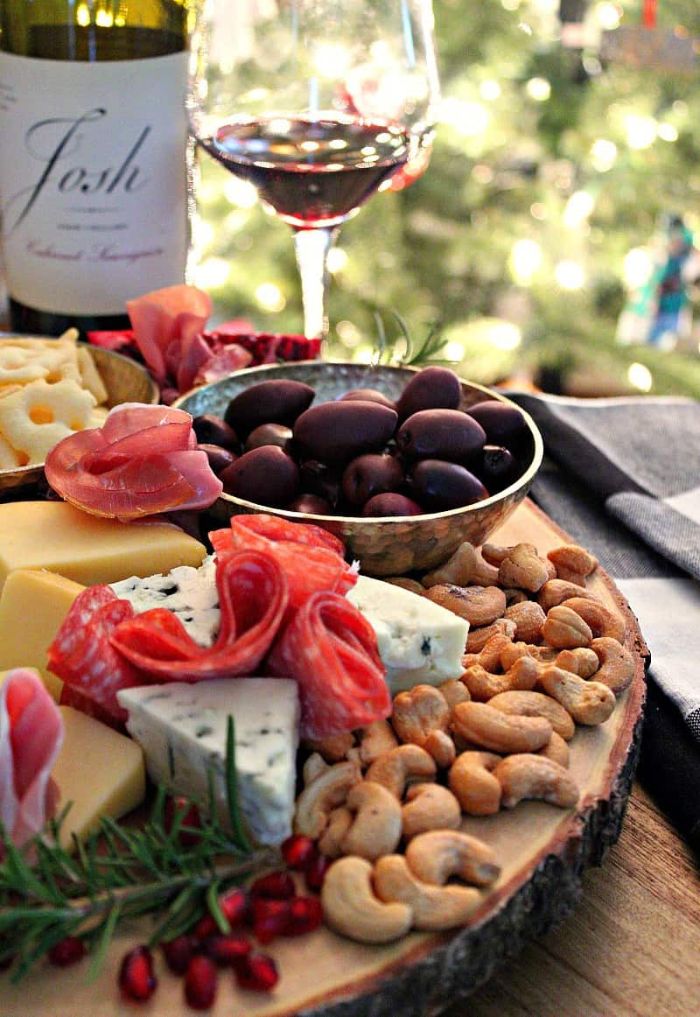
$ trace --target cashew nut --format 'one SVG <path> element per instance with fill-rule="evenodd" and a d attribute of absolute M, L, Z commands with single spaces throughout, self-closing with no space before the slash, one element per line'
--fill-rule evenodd
<path fill-rule="evenodd" d="M 470 542 L 464 542 L 456 550 L 440 567 L 428 573 L 422 577 L 422 585 L 427 588 L 442 584 L 453 584 L 459 586 L 465 586 L 470 583 L 477 564 L 477 555 L 475 547 Z"/>
<path fill-rule="evenodd" d="M 510 644 L 511 638 L 510 634 L 495 632 L 483 646 L 478 653 L 468 653 L 463 656 L 462 661 L 463 667 L 468 668 L 474 664 L 478 664 L 488 671 L 493 671 L 499 668 L 501 652 Z"/>
<path fill-rule="evenodd" d="M 591 574 L 598 565 L 597 559 L 583 548 L 577 545 L 567 544 L 554 549 L 547 554 L 547 558 L 555 565 L 557 577 L 562 580 L 568 581 L 580 587 L 585 587 L 585 577 Z"/>
<path fill-rule="evenodd" d="M 508 555 L 511 549 L 506 547 L 489 543 L 482 545 L 481 552 L 483 557 L 486 562 L 494 566 L 499 567 L 501 563 Z M 535 551 L 534 545 L 528 545 Z"/>
<path fill-rule="evenodd" d="M 314 753 L 308 757 L 303 766 L 302 775 L 304 785 L 307 786 L 321 774 L 331 768 L 319 753 Z"/>
<path fill-rule="evenodd" d="M 545 612 L 571 598 L 576 597 L 581 597 L 585 599 L 597 600 L 594 594 L 573 583 L 560 579 L 553 579 L 545 583 L 538 593 L 537 600 Z"/>
<path fill-rule="evenodd" d="M 519 657 L 528 656 L 539 662 L 551 663 L 555 660 L 557 653 L 556 649 L 546 646 L 541 646 L 529 645 L 523 642 L 518 642 L 504 645 L 500 655 L 500 665 L 504 670 L 508 670 Z"/>
<path fill-rule="evenodd" d="M 403 835 L 407 840 L 421 833 L 436 829 L 458 829 L 461 823 L 461 811 L 459 802 L 447 788 L 435 783 L 422 783 L 409 787 L 406 794 L 406 802 L 401 809 Z"/>
<path fill-rule="evenodd" d="M 553 731 L 550 741 L 541 749 L 535 754 L 551 760 L 565 768 L 568 768 L 570 759 L 569 748 L 566 741 L 555 731 Z"/>
<path fill-rule="evenodd" d="M 325 828 L 328 820 L 328 815 L 332 809 L 344 803 L 350 788 L 361 780 L 361 771 L 356 762 L 347 761 L 333 765 L 317 776 L 304 789 L 297 800 L 294 824 L 295 832 L 315 839 L 319 837 Z"/>
<path fill-rule="evenodd" d="M 392 724 L 396 733 L 401 741 L 422 745 L 431 730 L 446 730 L 449 722 L 450 709 L 442 693 L 434 687 L 426 684 L 418 684 L 411 689 L 400 693 L 393 699 Z"/>
<path fill-rule="evenodd" d="M 592 677 L 599 668 L 599 662 L 595 653 L 591 648 L 583 647 L 578 647 L 571 650 L 565 649 L 558 653 L 553 663 L 558 667 L 572 672 L 585 679 Z"/>
<path fill-rule="evenodd" d="M 569 712 L 576 723 L 589 726 L 594 726 L 605 722 L 614 710 L 615 704 L 615 696 L 608 686 L 596 681 L 585 681 L 573 673 L 554 666 L 549 666 L 540 673 L 539 683 L 546 693 L 558 701 Z"/>
<path fill-rule="evenodd" d="M 372 885 L 372 865 L 364 859 L 351 856 L 337 860 L 326 873 L 321 892 L 321 901 L 326 922 L 335 931 L 354 940 L 365 943 L 386 943 L 402 937 L 410 930 L 413 919 L 412 909 L 404 903 L 385 903 L 375 896 Z"/>
<path fill-rule="evenodd" d="M 482 886 L 491 885 L 498 877 L 501 871 L 492 848 L 479 839 L 459 831 L 445 830 L 435 830 L 418 835 L 409 842 L 405 854 L 409 867 L 418 878 L 428 883 L 443 885 L 450 877 L 455 876 L 466 882 Z"/>
<path fill-rule="evenodd" d="M 432 757 L 439 768 L 444 769 L 449 768 L 455 760 L 456 754 L 456 748 L 454 742 L 451 737 L 447 732 L 440 730 L 433 730 L 427 737 L 423 743 L 423 747 Z"/>
<path fill-rule="evenodd" d="M 359 753 L 362 764 L 368 766 L 377 758 L 398 745 L 398 741 L 389 723 L 385 720 L 379 720 L 374 722 L 360 732 L 359 739 Z"/>
<path fill-rule="evenodd" d="M 562 606 L 577 613 L 590 629 L 595 637 L 606 637 L 615 639 L 624 644 L 626 627 L 624 619 L 606 608 L 602 603 L 584 598 L 577 597 L 568 599 Z"/>
<path fill-rule="evenodd" d="M 515 587 L 524 589 L 530 592 L 536 592 L 546 583 L 550 576 L 548 563 L 539 557 L 535 548 L 531 544 L 521 543 L 509 549 L 507 555 L 501 560 L 499 568 L 499 582 L 504 587 Z"/>
<path fill-rule="evenodd" d="M 550 609 L 548 613 L 542 629 L 542 636 L 549 645 L 557 649 L 568 649 L 589 645 L 594 634 L 580 613 L 563 604 Z"/>
<path fill-rule="evenodd" d="M 382 785 L 371 781 L 363 781 L 352 787 L 347 797 L 346 807 L 354 816 L 354 820 L 346 833 L 341 845 L 343 854 L 360 856 L 370 861 L 395 850 L 401 837 L 402 827 L 401 806 L 395 797 Z"/>
<path fill-rule="evenodd" d="M 330 812 L 327 825 L 318 842 L 319 851 L 325 856 L 331 858 L 338 858 L 344 853 L 342 845 L 345 837 L 353 822 L 353 816 L 350 810 L 343 805 Z"/>
<path fill-rule="evenodd" d="M 421 596 L 423 595 L 425 591 L 423 585 L 416 580 L 406 577 L 393 577 L 384 579 L 385 582 Z"/>
<path fill-rule="evenodd" d="M 506 601 L 508 607 L 528 601 L 528 597 L 525 591 L 515 588 L 504 588 L 504 592 L 506 596 Z"/>
<path fill-rule="evenodd" d="M 609 637 L 600 637 L 592 641 L 591 650 L 596 654 L 600 667 L 596 674 L 596 681 L 608 686 L 616 695 L 625 690 L 632 682 L 635 672 L 635 661 L 630 651 L 616 640 Z"/>
<path fill-rule="evenodd" d="M 486 587 L 479 586 L 463 587 L 450 584 L 441 584 L 431 588 L 425 593 L 429 599 L 466 620 L 475 627 L 489 625 L 504 614 L 506 608 L 505 593 L 497 586 Z"/>
<path fill-rule="evenodd" d="M 325 761 L 332 763 L 338 762 L 347 758 L 347 754 L 352 748 L 354 744 L 354 739 L 351 732 L 347 732 L 336 735 L 332 735 L 320 740 L 306 740 L 303 745 L 312 751 L 320 754 Z"/>
<path fill-rule="evenodd" d="M 528 656 L 522 656 L 517 659 L 505 674 L 501 675 L 489 673 L 481 665 L 475 665 L 467 669 L 463 674 L 461 679 L 466 685 L 473 700 L 482 702 L 487 701 L 500 693 L 516 689 L 524 690 L 533 689 L 536 685 L 540 669 L 540 665 L 532 658 Z"/>
<path fill-rule="evenodd" d="M 484 748 L 497 752 L 509 753 L 520 752 L 533 752 L 542 747 L 548 742 L 552 731 L 552 725 L 543 717 L 509 716 L 485 703 L 468 702 L 457 705 L 453 713 L 453 725 L 458 734 L 469 741 Z"/>
<path fill-rule="evenodd" d="M 494 774 L 500 782 L 503 792 L 502 803 L 507 808 L 512 808 L 524 799 L 539 799 L 563 808 L 569 808 L 577 805 L 579 794 L 578 786 L 566 769 L 550 759 L 539 755 L 525 754 L 517 754 L 508 757 L 500 762 L 494 770 Z"/>
<path fill-rule="evenodd" d="M 508 715 L 544 717 L 551 724 L 552 730 L 565 740 L 570 740 L 575 732 L 574 723 L 570 715 L 562 705 L 550 696 L 534 691 L 510 691 L 499 694 L 489 701 L 489 705 L 498 710 Z"/>
<path fill-rule="evenodd" d="M 516 632 L 514 638 L 530 644 L 537 643 L 541 640 L 543 626 L 546 616 L 545 612 L 539 604 L 534 601 L 526 601 L 514 604 L 506 608 L 505 618 L 514 621 L 516 625 Z"/>
<path fill-rule="evenodd" d="M 494 635 L 503 635 L 509 640 L 515 636 L 516 624 L 507 618 L 499 618 L 490 625 L 478 628 L 470 629 L 467 639 L 466 649 L 469 654 L 479 654 Z"/>
<path fill-rule="evenodd" d="M 457 703 L 467 701 L 471 698 L 467 688 L 459 679 L 449 679 L 437 687 L 444 697 L 451 711 Z"/>
<path fill-rule="evenodd" d="M 384 901 L 404 903 L 413 911 L 413 927 L 420 930 L 431 931 L 447 930 L 464 924 L 482 900 L 482 894 L 474 888 L 455 885 L 437 886 L 418 880 L 402 855 L 389 855 L 378 860 L 374 872 L 374 884 L 377 895 Z"/>
<path fill-rule="evenodd" d="M 380 783 L 392 793 L 397 799 L 401 800 L 407 784 L 434 779 L 436 775 L 436 764 L 428 752 L 419 746 L 409 743 L 395 748 L 385 753 L 373 762 L 366 773 L 366 780 Z"/>
<path fill-rule="evenodd" d="M 502 757 L 492 753 L 475 751 L 467 751 L 460 754 L 451 768 L 448 777 L 448 784 L 464 812 L 471 815 L 492 815 L 500 810 L 501 790 L 499 782 L 491 772 Z"/>

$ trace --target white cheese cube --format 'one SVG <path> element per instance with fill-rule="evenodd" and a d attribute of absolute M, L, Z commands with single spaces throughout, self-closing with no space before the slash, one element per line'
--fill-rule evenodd
<path fill-rule="evenodd" d="M 291 679 L 236 678 L 205 681 L 193 684 L 172 683 L 127 689 L 118 693 L 119 703 L 130 713 L 126 728 L 144 750 L 149 776 L 179 794 L 206 804 L 209 793 L 209 770 L 213 773 L 217 813 L 225 825 L 228 817 L 225 772 L 227 725 L 229 715 L 235 719 L 235 753 L 240 808 L 252 837 L 261 844 L 278 844 L 291 833 L 294 808 L 299 719 L 298 685 Z"/>
<path fill-rule="evenodd" d="M 463 670 L 461 659 L 464 654 L 469 627 L 468 622 L 429 600 L 402 588 L 374 579 L 360 575 L 356 584 L 346 596 L 358 608 L 375 630 L 380 656 L 387 670 L 387 679 L 392 695 L 420 683 L 437 685 L 448 679 L 459 677 Z"/>

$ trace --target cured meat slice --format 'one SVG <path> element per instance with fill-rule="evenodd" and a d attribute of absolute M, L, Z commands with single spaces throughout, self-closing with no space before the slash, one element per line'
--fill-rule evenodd
<path fill-rule="evenodd" d="M 254 674 L 275 639 L 288 606 L 289 594 L 285 575 L 277 561 L 266 552 L 250 551 L 218 558 L 216 578 L 221 610 L 221 622 L 219 634 L 213 648 L 204 648 L 193 641 L 178 618 L 162 607 L 147 611 L 120 625 L 111 635 L 112 647 L 142 673 L 158 681 L 176 681 L 195 682 L 200 680 Z"/>
<path fill-rule="evenodd" d="M 192 286 L 178 285 L 158 290 L 127 302 L 127 309 L 133 328 L 135 341 L 146 363 L 160 383 L 164 382 L 170 375 L 176 379 L 179 390 L 184 391 L 192 385 L 198 371 L 211 355 L 209 346 L 201 334 L 211 311 L 211 299 L 202 291 Z"/>
<path fill-rule="evenodd" d="M 197 449 L 191 416 L 183 411 L 138 404 L 125 404 L 109 414 L 103 428 L 78 432 L 58 443 L 47 456 L 45 471 L 49 483 L 65 500 L 90 514 L 127 521 L 174 510 L 199 509 L 210 506 L 222 491 L 222 485 L 211 469 L 205 452 Z"/>
<path fill-rule="evenodd" d="M 295 523 L 273 514 L 260 513 L 256 514 L 234 516 L 231 521 L 232 531 L 236 534 L 241 531 L 241 538 L 245 539 L 245 533 L 253 532 L 276 542 L 282 541 L 302 544 L 308 546 L 324 547 L 343 557 L 345 553 L 343 542 L 336 536 L 316 525 L 309 523 Z"/>
<path fill-rule="evenodd" d="M 269 673 L 281 677 L 291 677 L 298 681 L 302 712 L 301 733 L 304 737 L 318 739 L 364 726 L 391 714 L 391 700 L 385 677 L 385 670 L 379 657 L 374 630 L 356 608 L 337 593 L 320 592 L 313 595 L 298 611 L 281 635 L 268 659 Z"/>
<path fill-rule="evenodd" d="M 37 676 L 29 670 L 20 668 L 9 673 L 0 691 L 0 819 L 13 844 L 20 847 L 30 838 L 41 831 L 52 812 L 57 800 L 56 790 L 49 777 L 63 740 L 63 727 L 60 712 Z"/>
<path fill-rule="evenodd" d="M 116 692 L 124 688 L 147 684 L 147 680 L 122 656 L 111 646 L 110 637 L 119 625 L 133 616 L 134 612 L 130 602 L 118 598 L 110 587 L 97 585 L 86 589 L 76 599 L 48 651 L 48 668 L 80 695 L 73 700 L 68 693 L 61 701 L 81 708 L 81 696 L 95 705 L 95 710 L 84 710 L 97 716 L 106 715 L 116 724 L 125 722 L 127 714 L 116 701 Z"/>

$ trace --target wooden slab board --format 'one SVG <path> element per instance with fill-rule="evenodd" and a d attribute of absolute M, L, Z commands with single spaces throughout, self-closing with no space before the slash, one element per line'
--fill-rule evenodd
<path fill-rule="evenodd" d="M 608 577 L 599 569 L 588 586 L 610 607 L 622 614 L 627 622 L 627 643 L 639 662 L 635 679 L 606 723 L 596 728 L 579 728 L 571 743 L 571 770 L 582 790 L 578 811 L 564 811 L 540 802 L 526 802 L 490 818 L 465 817 L 463 828 L 492 844 L 504 871 L 466 928 L 447 934 L 412 934 L 395 944 L 380 947 L 355 944 L 324 929 L 300 939 L 277 941 L 267 950 L 275 955 L 282 974 L 277 990 L 267 995 L 236 989 L 232 978 L 222 977 L 212 1017 L 409 1017 L 435 1013 L 477 989 L 509 958 L 518 953 L 530 937 L 540 935 L 571 912 L 581 894 L 581 875 L 587 865 L 600 864 L 607 847 L 618 839 L 636 761 L 645 691 L 644 668 L 648 653 L 632 613 Z M 16 987 L 5 977 L 0 984 L 0 1014 L 4 1017 L 121 1017 L 136 1010 L 120 1000 L 116 980 L 120 958 L 128 947 L 147 938 L 147 926 L 122 931 L 113 945 L 98 982 L 85 984 L 85 966 L 63 970 L 41 966 Z M 530 502 L 525 502 L 492 539 L 504 545 L 529 540 L 542 553 L 565 541 L 567 536 Z M 137 1009 L 150 1017 L 173 1017 L 191 1012 L 184 1002 L 181 981 L 167 972 L 159 959 L 160 985 L 151 1002 Z"/>

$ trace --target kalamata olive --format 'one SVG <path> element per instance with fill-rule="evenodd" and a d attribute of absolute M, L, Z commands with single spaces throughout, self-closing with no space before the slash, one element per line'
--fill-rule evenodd
<path fill-rule="evenodd" d="M 229 450 L 213 444 L 204 443 L 197 445 L 199 449 L 206 452 L 210 466 L 213 472 L 218 475 L 236 460 L 237 456 Z"/>
<path fill-rule="evenodd" d="M 206 414 L 194 417 L 192 425 L 199 444 L 216 445 L 234 452 L 240 451 L 240 442 L 234 429 L 222 418 L 212 414 Z"/>
<path fill-rule="evenodd" d="M 465 506 L 488 497 L 489 493 L 480 480 L 460 464 L 427 459 L 419 462 L 413 471 L 412 478 L 412 491 L 429 512 L 438 512 Z"/>
<path fill-rule="evenodd" d="M 277 446 L 264 446 L 245 453 L 222 472 L 221 477 L 226 492 L 237 497 L 266 506 L 282 506 L 288 504 L 297 496 L 299 488 L 299 471 L 293 460 Z"/>
<path fill-rule="evenodd" d="M 395 491 L 399 488 L 404 478 L 403 470 L 398 460 L 390 455 L 382 454 L 367 454 L 355 458 L 345 469 L 342 479 L 342 488 L 346 500 L 353 506 L 361 506 L 375 495 Z"/>
<path fill-rule="evenodd" d="M 277 423 L 291 426 L 300 414 L 309 407 L 315 395 L 314 390 L 306 384 L 292 380 L 271 380 L 252 385 L 231 400 L 225 414 L 225 421 L 242 434 L 248 434 L 262 423 Z"/>
<path fill-rule="evenodd" d="M 403 516 L 413 516 L 422 514 L 425 510 L 413 500 L 403 495 L 395 493 L 382 493 L 374 496 L 367 501 L 362 511 L 362 517 Z"/>
<path fill-rule="evenodd" d="M 305 411 L 298 419 L 294 427 L 294 441 L 304 454 L 323 462 L 342 464 L 363 453 L 380 450 L 392 436 L 397 422 L 397 412 L 376 403 L 359 401 L 338 401 L 315 406 Z"/>
<path fill-rule="evenodd" d="M 340 495 L 340 472 L 317 460 L 307 460 L 302 463 L 300 469 L 302 492 L 315 495 L 329 502 L 333 508 L 337 505 Z"/>
<path fill-rule="evenodd" d="M 396 405 L 401 422 L 420 410 L 438 408 L 457 409 L 460 403 L 461 393 L 461 384 L 456 374 L 447 368 L 437 367 L 427 367 L 414 376 L 405 388 Z"/>
<path fill-rule="evenodd" d="M 284 424 L 272 423 L 266 423 L 258 426 L 247 437 L 245 444 L 246 451 L 261 447 L 268 445 L 276 445 L 284 450 L 292 438 L 292 430 Z"/>
<path fill-rule="evenodd" d="M 469 407 L 466 412 L 483 426 L 488 444 L 504 446 L 510 449 L 517 447 L 530 435 L 523 416 L 519 409 L 494 400 L 486 400 Z"/>
<path fill-rule="evenodd" d="M 291 511 L 307 514 L 320 515 L 327 515 L 332 513 L 332 508 L 329 502 L 325 499 L 312 494 L 302 494 L 286 507 Z"/>
<path fill-rule="evenodd" d="M 370 388 L 360 388 L 351 390 L 342 395 L 338 401 L 357 401 L 374 402 L 387 407 L 396 411 L 396 406 L 395 402 L 378 390 Z"/>
<path fill-rule="evenodd" d="M 521 465 L 509 450 L 502 446 L 490 445 L 485 445 L 480 456 L 473 464 L 474 471 L 486 485 L 491 493 L 494 494 L 504 489 L 514 482 L 523 472 Z"/>
<path fill-rule="evenodd" d="M 431 409 L 417 412 L 408 418 L 402 425 L 397 434 L 397 445 L 402 455 L 408 459 L 441 459 L 453 462 L 462 462 L 480 451 L 486 439 L 485 431 L 476 421 L 459 410 L 441 409 Z"/>

